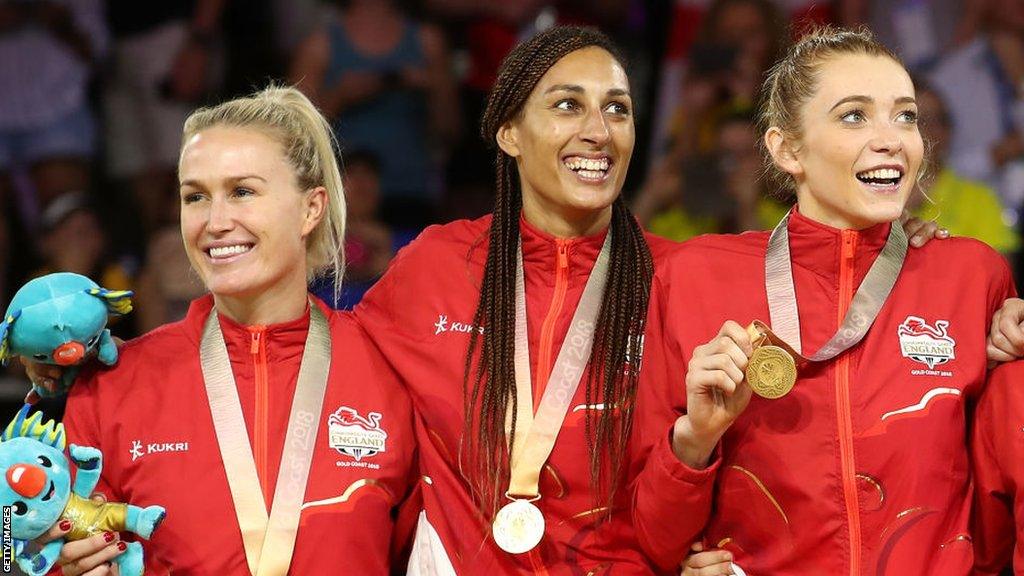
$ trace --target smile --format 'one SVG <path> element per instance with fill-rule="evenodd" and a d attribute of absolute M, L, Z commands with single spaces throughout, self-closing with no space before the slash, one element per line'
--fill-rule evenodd
<path fill-rule="evenodd" d="M 588 183 L 600 183 L 607 179 L 610 167 L 615 163 L 608 157 L 592 158 L 588 158 L 580 156 L 569 156 L 563 159 L 563 165 L 577 175 L 578 179 Z"/>
<path fill-rule="evenodd" d="M 894 167 L 884 167 L 863 171 L 856 174 L 856 178 L 861 182 L 873 189 L 880 192 L 892 192 L 898 189 L 904 175 L 902 168 Z"/>
<path fill-rule="evenodd" d="M 248 252 L 253 248 L 253 244 L 237 244 L 232 245 L 212 247 L 205 250 L 207 254 L 211 259 L 218 260 L 225 260 Z"/>
<path fill-rule="evenodd" d="M 42 498 L 41 500 L 45 502 L 46 501 L 50 500 L 53 496 L 55 491 L 55 486 L 53 482 L 51 481 L 49 490 L 48 491 Z"/>

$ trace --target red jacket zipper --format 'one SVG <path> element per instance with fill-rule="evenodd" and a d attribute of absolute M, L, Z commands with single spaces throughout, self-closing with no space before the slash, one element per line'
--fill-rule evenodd
<path fill-rule="evenodd" d="M 861 572 L 861 533 L 859 513 L 859 502 L 856 484 L 852 422 L 849 385 L 850 367 L 850 354 L 844 353 L 838 357 L 836 367 L 836 402 L 844 498 L 847 512 L 850 548 L 850 576 L 859 576 Z M 843 229 L 839 279 L 839 301 L 837 325 L 841 325 L 853 298 L 854 266 L 854 259 L 857 240 L 857 232 Z"/>
<path fill-rule="evenodd" d="M 254 448 L 254 460 L 265 503 L 269 510 L 271 502 L 271 497 L 269 493 L 269 479 L 267 475 L 267 425 L 269 398 L 266 347 L 264 335 L 266 327 L 256 326 L 251 329 L 251 347 L 250 351 L 253 356 L 255 387 Z"/>
<path fill-rule="evenodd" d="M 553 349 L 554 331 L 563 306 L 568 283 L 568 248 L 570 241 L 556 238 L 557 253 L 556 266 L 555 287 L 552 301 L 542 326 L 536 374 L 533 384 L 534 410 L 538 406 L 541 397 L 550 377 Z M 527 554 L 534 574 L 546 576 L 548 572 L 537 550 L 533 549 Z"/>
<path fill-rule="evenodd" d="M 550 376 L 551 366 L 553 359 L 553 344 L 555 328 L 563 306 L 568 284 L 568 252 L 569 240 L 556 239 L 557 251 L 555 285 L 552 301 L 542 326 L 536 375 L 533 385 L 534 407 L 536 409 Z"/>

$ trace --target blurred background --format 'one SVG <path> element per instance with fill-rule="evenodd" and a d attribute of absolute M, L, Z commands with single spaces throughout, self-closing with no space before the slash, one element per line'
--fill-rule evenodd
<path fill-rule="evenodd" d="M 516 43 L 552 25 L 569 23 L 595 25 L 611 35 L 627 54 L 636 109 L 637 143 L 625 192 L 645 228 L 678 241 L 703 233 L 771 228 L 787 208 L 767 197 L 759 180 L 754 117 L 757 90 L 767 67 L 792 38 L 814 23 L 865 25 L 904 59 L 916 78 L 922 130 L 931 144 L 931 172 L 913 201 L 915 213 L 948 227 L 954 234 L 978 237 L 1008 257 L 1018 274 L 1024 173 L 1024 0 L 502 0 L 496 3 L 471 0 L 0 0 L 0 302 L 5 303 L 26 278 L 63 269 L 89 275 L 106 288 L 135 290 L 137 310 L 112 328 L 125 339 L 182 316 L 189 300 L 203 292 L 180 246 L 176 168 L 183 119 L 196 107 L 253 91 L 272 81 L 298 85 L 332 120 L 341 149 L 349 207 L 348 270 L 341 306 L 351 307 L 382 272 L 395 252 L 427 225 L 486 214 L 492 203 L 493 153 L 478 137 L 479 118 L 500 61 Z M 26 389 L 16 367 L 10 367 L 0 393 L 16 401 Z"/>

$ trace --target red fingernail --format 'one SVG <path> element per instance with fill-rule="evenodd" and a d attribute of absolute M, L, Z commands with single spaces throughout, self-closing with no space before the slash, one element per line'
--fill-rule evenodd
<path fill-rule="evenodd" d="M 62 531 L 66 532 L 71 530 L 72 526 L 72 524 L 70 520 L 62 520 L 59 524 L 59 529 Z"/>
<path fill-rule="evenodd" d="M 109 543 L 114 541 L 115 537 L 115 533 L 107 531 L 109 532 L 104 532 L 103 537 L 105 541 Z"/>
<path fill-rule="evenodd" d="M 122 541 L 117 543 L 117 547 L 119 551 L 123 552 L 127 549 L 127 545 L 126 543 Z"/>

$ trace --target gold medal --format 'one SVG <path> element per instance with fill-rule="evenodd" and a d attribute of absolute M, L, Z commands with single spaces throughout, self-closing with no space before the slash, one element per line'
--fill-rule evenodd
<path fill-rule="evenodd" d="M 789 393 L 796 381 L 797 372 L 795 362 L 792 356 L 781 347 L 770 345 L 762 345 L 755 349 L 748 363 L 746 370 L 746 378 L 753 392 L 767 399 L 777 399 Z"/>
<path fill-rule="evenodd" d="M 492 533 L 496 544 L 503 550 L 509 553 L 516 554 L 525 553 L 535 548 L 542 538 L 545 530 L 545 521 L 542 513 L 531 501 L 518 499 L 507 504 L 498 511 L 492 524 Z"/>

